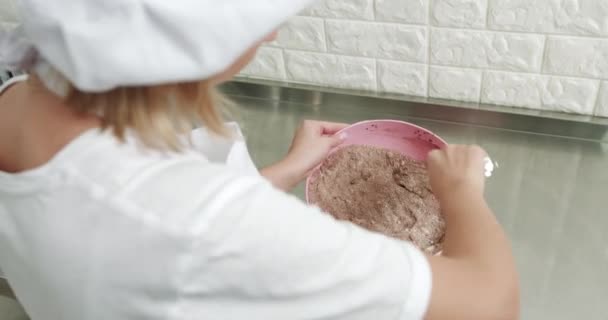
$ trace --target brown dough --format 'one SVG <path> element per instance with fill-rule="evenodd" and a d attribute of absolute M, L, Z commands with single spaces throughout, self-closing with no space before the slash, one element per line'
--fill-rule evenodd
<path fill-rule="evenodd" d="M 433 254 L 440 252 L 445 229 L 445 223 L 440 211 L 439 203 L 431 191 L 426 167 L 423 162 L 413 160 L 396 152 L 369 146 L 349 146 L 340 149 L 328 157 L 312 178 L 309 193 L 311 202 L 338 219 L 350 221 L 372 231 L 382 233 L 391 237 L 412 242 L 424 251 Z"/>

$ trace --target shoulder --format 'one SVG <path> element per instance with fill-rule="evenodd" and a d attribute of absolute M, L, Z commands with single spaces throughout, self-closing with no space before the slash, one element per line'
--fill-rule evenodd
<path fill-rule="evenodd" d="M 261 176 L 252 174 L 248 175 L 222 164 L 211 162 L 199 152 L 187 151 L 180 153 L 165 153 L 144 149 L 132 142 L 122 143 L 107 133 L 91 132 L 72 145 L 68 156 L 61 159 L 61 165 L 68 170 L 74 182 L 94 193 L 104 194 L 104 201 L 120 202 L 122 210 L 136 218 L 140 217 L 157 223 L 160 228 L 171 229 L 184 236 L 195 233 L 199 233 L 205 221 L 222 211 L 237 210 L 238 205 L 257 195 L 256 191 L 273 188 Z"/>

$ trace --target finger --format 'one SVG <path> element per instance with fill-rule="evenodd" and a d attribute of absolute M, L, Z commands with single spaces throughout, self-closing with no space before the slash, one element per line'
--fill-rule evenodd
<path fill-rule="evenodd" d="M 349 126 L 349 124 L 342 123 L 326 122 L 318 122 L 319 125 L 322 129 L 322 134 L 327 135 L 333 135 L 343 129 Z"/>
<path fill-rule="evenodd" d="M 471 145 L 470 148 L 471 152 L 477 156 L 477 157 L 484 158 L 488 157 L 488 153 L 481 147 L 478 145 Z"/>
<path fill-rule="evenodd" d="M 346 138 L 346 135 L 341 134 L 339 135 L 335 135 L 331 137 L 328 138 L 330 145 L 331 148 L 334 148 L 338 146 L 344 142 Z"/>
<path fill-rule="evenodd" d="M 468 150 L 473 162 L 475 166 L 484 167 L 485 169 L 487 158 L 488 160 L 488 155 L 486 151 L 482 148 L 478 146 L 474 145 L 476 146 L 470 146 Z"/>
<path fill-rule="evenodd" d="M 430 152 L 427 157 L 427 163 L 432 163 L 436 162 L 441 158 L 442 154 L 444 151 L 437 149 L 435 149 Z"/>

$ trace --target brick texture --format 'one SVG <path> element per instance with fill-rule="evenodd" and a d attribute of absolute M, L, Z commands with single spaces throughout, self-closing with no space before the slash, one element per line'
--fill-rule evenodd
<path fill-rule="evenodd" d="M 600 82 L 596 80 L 569 78 L 541 75 L 498 72 L 486 72 L 482 89 L 481 101 L 486 103 L 522 107 L 581 114 L 593 114 Z"/>
<path fill-rule="evenodd" d="M 250 76 L 278 80 L 285 79 L 285 66 L 282 49 L 269 47 L 259 49 L 255 60 L 246 67 L 241 73 L 244 76 Z"/>
<path fill-rule="evenodd" d="M 295 82 L 308 83 L 347 89 L 377 90 L 376 75 L 376 63 L 373 59 L 365 58 L 348 57 L 321 53 L 313 53 L 287 50 L 285 54 L 285 60 L 287 75 L 287 79 Z"/>
<path fill-rule="evenodd" d="M 518 31 L 553 34 L 608 36 L 608 6 L 605 0 L 575 0 L 571 1 L 555 0 L 490 0 L 488 19 L 488 28 L 495 30 L 501 30 Z"/>
<path fill-rule="evenodd" d="M 287 49 L 283 57 L 279 51 L 262 52 L 253 66 L 245 70 L 245 76 L 269 78 L 276 74 L 277 79 L 323 86 L 355 89 L 537 109 L 608 117 L 608 2 L 604 0 L 339 0 L 322 0 L 293 19 L 283 27 L 278 40 L 269 46 Z M 285 73 L 275 64 L 283 61 Z"/>
<path fill-rule="evenodd" d="M 479 101 L 480 97 L 482 74 L 482 70 L 472 69 L 450 68 L 434 66 L 430 68 L 429 83 L 429 96 L 435 98 L 475 102 Z"/>
<path fill-rule="evenodd" d="M 423 64 L 417 64 L 394 61 L 388 61 L 378 60 L 378 89 L 383 92 L 387 92 L 398 93 L 407 95 L 424 96 L 427 91 L 427 77 L 428 67 Z"/>
<path fill-rule="evenodd" d="M 540 71 L 541 67 L 545 37 L 544 36 L 523 34 L 499 33 L 483 31 L 467 31 L 441 28 L 432 30 L 431 37 L 431 60 L 433 64 L 503 70 L 509 70 L 531 72 Z"/>
<path fill-rule="evenodd" d="M 426 62 L 428 56 L 426 51 L 428 42 L 425 27 L 410 26 L 395 24 L 373 23 L 334 20 L 336 21 L 327 21 L 327 31 L 328 51 L 332 53 L 358 56 L 390 59 L 403 61 L 418 62 Z"/>
<path fill-rule="evenodd" d="M 429 0 L 415 0 L 411 1 L 395 0 L 375 0 L 375 16 L 377 21 L 394 22 L 413 24 L 426 24 L 428 21 L 428 12 Z"/>
<path fill-rule="evenodd" d="M 608 81 L 603 81 L 600 89 L 598 103 L 596 111 L 596 115 L 604 117 L 608 117 Z"/>
<path fill-rule="evenodd" d="M 486 16 L 488 5 L 488 0 L 434 0 L 431 15 L 433 26 L 450 27 L 475 28 L 484 28 L 486 24 Z"/>

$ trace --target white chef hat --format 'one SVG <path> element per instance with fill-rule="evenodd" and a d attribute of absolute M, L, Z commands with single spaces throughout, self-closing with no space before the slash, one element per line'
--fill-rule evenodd
<path fill-rule="evenodd" d="M 55 69 L 80 90 L 91 92 L 101 92 L 121 86 L 148 85 L 206 79 L 225 70 L 241 56 L 244 52 L 290 17 L 315 0 L 67 0 L 16 0 L 20 15 L 20 25 L 0 31 L 0 68 L 25 68 L 39 70 Z"/>

